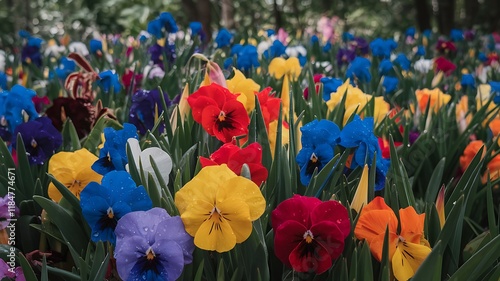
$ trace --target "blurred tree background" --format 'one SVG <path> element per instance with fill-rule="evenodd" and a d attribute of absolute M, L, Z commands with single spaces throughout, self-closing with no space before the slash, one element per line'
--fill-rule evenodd
<path fill-rule="evenodd" d="M 368 35 L 373 34 L 386 36 L 414 25 L 419 31 L 431 28 L 443 34 L 448 34 L 451 28 L 472 28 L 490 32 L 500 30 L 500 0 L 252 0 L 166 0 L 162 1 L 152 0 L 0 0 L 0 47 L 14 46 L 17 31 L 24 29 L 47 38 L 61 35 L 65 32 L 71 35 L 74 40 L 83 40 L 96 30 L 105 33 L 137 34 L 146 27 L 147 22 L 164 10 L 172 13 L 181 27 L 186 27 L 190 21 L 201 21 L 208 34 L 222 26 L 244 33 L 254 34 L 261 28 L 282 28 L 301 34 L 307 26 L 315 26 L 317 20 L 322 16 L 337 16 L 345 23 L 345 29 Z"/>

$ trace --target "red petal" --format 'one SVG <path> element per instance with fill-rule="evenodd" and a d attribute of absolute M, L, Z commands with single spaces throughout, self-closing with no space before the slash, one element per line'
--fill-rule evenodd
<path fill-rule="evenodd" d="M 290 262 L 289 257 L 291 253 L 303 239 L 303 235 L 307 230 L 305 226 L 295 221 L 290 220 L 285 222 L 277 229 L 275 229 L 274 238 L 274 248 L 275 254 L 286 266 L 291 266 Z"/>
<path fill-rule="evenodd" d="M 199 159 L 200 163 L 202 166 L 203 167 L 210 166 L 219 165 L 219 164 L 209 159 L 204 157 L 200 157 Z"/>
<path fill-rule="evenodd" d="M 205 96 L 209 98 L 214 100 L 217 104 L 219 108 L 222 108 L 224 104 L 228 101 L 232 100 L 236 100 L 236 97 L 231 93 L 230 93 L 228 89 L 219 85 L 215 83 L 213 83 L 207 86 L 200 87 L 195 93 L 199 93 L 200 95 Z"/>
<path fill-rule="evenodd" d="M 344 241 L 345 237 L 343 232 L 339 229 L 338 225 L 332 222 L 324 221 L 314 225 L 310 229 L 314 237 L 315 241 L 322 245 L 327 251 L 332 260 L 338 258 L 341 254 L 344 248 Z"/>
<path fill-rule="evenodd" d="M 327 250 L 320 244 L 314 241 L 310 244 L 308 244 L 303 240 L 291 253 L 289 257 L 290 263 L 292 267 L 295 271 L 302 272 L 316 272 L 316 274 L 320 274 L 326 272 L 332 265 L 332 260 L 329 255 Z M 305 247 L 314 247 L 312 253 Z"/>
<path fill-rule="evenodd" d="M 218 108 L 217 102 L 209 97 L 204 96 L 199 93 L 194 93 L 187 98 L 187 100 L 191 108 L 193 119 L 198 123 L 202 123 L 202 114 L 204 109 L 208 106 L 212 106 Z M 220 113 L 220 108 L 219 111 Z"/>
<path fill-rule="evenodd" d="M 283 201 L 278 205 L 274 211 L 272 211 L 271 218 L 272 226 L 275 230 L 283 223 L 288 220 L 293 220 L 298 222 L 302 224 L 307 227 L 310 227 L 311 225 L 309 216 L 312 209 L 322 203 L 318 198 L 296 195 L 293 196 L 293 197 Z"/>
<path fill-rule="evenodd" d="M 225 163 L 227 165 L 232 155 L 240 150 L 240 147 L 237 146 L 231 143 L 226 143 L 218 149 L 218 150 L 211 154 L 210 158 L 215 162 L 219 164 L 219 165 Z"/>
<path fill-rule="evenodd" d="M 202 127 L 206 130 L 208 134 L 213 136 L 214 134 L 214 126 L 218 117 L 220 113 L 220 109 L 215 106 L 211 105 L 204 108 L 202 112 L 201 119 L 201 123 Z"/>
<path fill-rule="evenodd" d="M 256 142 L 254 142 L 234 154 L 232 158 L 239 158 L 244 160 L 244 163 L 261 163 L 262 159 L 262 148 L 260 144 Z"/>
<path fill-rule="evenodd" d="M 268 172 L 267 170 L 262 164 L 258 163 L 246 163 L 249 167 L 251 175 L 251 179 L 253 182 L 259 186 L 265 181 L 267 180 Z"/>
<path fill-rule="evenodd" d="M 329 221 L 335 223 L 339 228 L 342 233 L 344 238 L 348 236 L 351 230 L 350 222 L 347 210 L 343 205 L 336 201 L 331 200 L 329 201 L 323 202 L 314 208 L 311 213 L 311 223 L 314 225 L 324 221 Z"/>

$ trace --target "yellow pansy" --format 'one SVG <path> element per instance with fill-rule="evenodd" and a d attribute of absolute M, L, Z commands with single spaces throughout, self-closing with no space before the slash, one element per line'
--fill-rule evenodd
<path fill-rule="evenodd" d="M 242 72 L 236 69 L 234 69 L 235 74 L 233 78 L 226 81 L 228 90 L 234 94 L 239 94 L 237 100 L 241 102 L 245 107 L 248 113 L 252 111 L 255 107 L 255 93 L 260 91 L 260 85 L 250 78 L 246 78 Z"/>
<path fill-rule="evenodd" d="M 226 164 L 218 166 L 206 166 L 190 181 L 175 194 L 175 202 L 187 232 L 194 237 L 194 244 L 201 249 L 220 252 L 225 252 L 234 248 L 236 244 L 244 242 L 250 235 L 252 231 L 252 221 L 256 220 L 264 213 L 266 202 L 258 186 L 250 180 L 242 176 L 238 176 L 228 168 Z"/>
<path fill-rule="evenodd" d="M 382 121 L 390 111 L 390 105 L 385 101 L 383 96 L 378 96 L 380 97 L 374 97 L 374 117 L 375 123 L 377 123 L 382 122 Z"/>
<path fill-rule="evenodd" d="M 52 174 L 58 181 L 64 185 L 78 198 L 81 191 L 85 188 L 87 184 L 94 181 L 100 183 L 103 176 L 92 170 L 91 166 L 99 158 L 84 148 L 73 152 L 59 152 L 52 156 L 49 162 L 48 173 Z M 62 195 L 52 182 L 48 188 L 48 196 L 57 203 L 62 199 Z"/>
<path fill-rule="evenodd" d="M 338 87 L 337 92 L 332 93 L 330 100 L 326 102 L 329 111 L 333 111 L 336 106 L 341 103 L 342 99 L 346 96 L 345 101 L 345 110 L 344 117 L 343 121 L 345 125 L 352 114 L 361 112 L 373 96 L 363 93 L 359 88 L 353 86 L 349 83 L 349 79 L 347 79 L 344 84 Z"/>
<path fill-rule="evenodd" d="M 289 90 L 289 81 L 296 81 L 301 73 L 301 68 L 299 60 L 295 57 L 291 57 L 285 60 L 284 58 L 278 57 L 272 60 L 269 65 L 268 69 L 270 74 L 274 76 L 277 80 L 283 78 L 283 82 L 281 94 L 282 104 L 282 110 L 285 116 L 288 116 L 289 112 L 289 105 L 290 101 Z"/>

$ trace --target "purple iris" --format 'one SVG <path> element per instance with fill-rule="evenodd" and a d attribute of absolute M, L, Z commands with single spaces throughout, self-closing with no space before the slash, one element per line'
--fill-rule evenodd
<path fill-rule="evenodd" d="M 356 55 L 355 51 L 347 48 L 340 48 L 336 56 L 337 64 L 339 66 L 341 66 L 345 64 L 347 65 L 352 61 L 355 59 Z"/>
<path fill-rule="evenodd" d="M 172 63 L 175 61 L 176 57 L 175 49 L 175 45 L 173 44 L 167 44 L 163 47 L 156 43 L 149 47 L 148 52 L 150 54 L 152 63 L 159 66 L 163 69 L 165 64 L 163 62 L 165 55 L 167 59 L 167 62 Z"/>
<path fill-rule="evenodd" d="M 12 142 L 14 147 L 16 146 L 17 136 L 19 133 L 21 135 L 30 164 L 38 164 L 42 165 L 46 160 L 52 156 L 62 143 L 62 136 L 58 130 L 53 125 L 51 121 L 48 117 L 41 117 L 22 124 L 17 127 L 14 134 L 13 133 Z"/>
<path fill-rule="evenodd" d="M 129 122 L 135 125 L 141 135 L 145 135 L 148 130 L 152 130 L 155 124 L 155 107 L 157 107 L 159 114 L 163 109 L 162 102 L 159 89 L 150 90 L 140 90 L 135 93 L 132 97 L 132 104 L 130 108 L 129 115 Z M 172 103 L 169 98 L 167 92 L 163 94 L 167 107 L 171 105 Z M 164 130 L 164 124 L 159 129 L 160 133 Z"/>
<path fill-rule="evenodd" d="M 123 171 L 113 171 L 104 176 L 101 184 L 94 182 L 89 183 L 80 194 L 80 204 L 84 218 L 92 229 L 91 239 L 95 242 L 100 241 L 108 241 L 115 245 L 116 237 L 114 231 L 117 225 L 119 219 L 128 213 L 135 211 L 145 211 L 152 208 L 152 202 L 143 186 L 136 186 L 135 182 L 127 172 Z"/>
<path fill-rule="evenodd" d="M 367 41 L 363 38 L 359 37 L 355 37 L 353 41 L 350 42 L 350 45 L 353 46 L 356 51 L 357 55 L 363 56 L 364 55 L 368 54 L 370 47 Z"/>
<path fill-rule="evenodd" d="M 43 40 L 39 38 L 34 37 L 30 37 L 27 42 L 27 44 L 23 47 L 21 55 L 22 62 L 27 63 L 32 63 L 38 67 L 42 67 L 42 58 L 40 50 L 41 49 L 41 45 L 43 42 Z"/>
<path fill-rule="evenodd" d="M 119 220 L 115 230 L 116 240 L 115 256 L 116 260 L 118 273 L 123 280 L 176 280 L 181 274 L 185 265 L 191 263 L 193 259 L 192 254 L 194 249 L 193 238 L 186 231 L 181 219 L 178 216 L 172 217 L 162 208 L 154 208 L 146 212 L 142 211 L 132 212 L 124 216 Z"/>
<path fill-rule="evenodd" d="M 123 171 L 125 170 L 125 166 L 128 162 L 126 152 L 126 143 L 129 138 L 134 138 L 138 139 L 137 130 L 133 124 L 125 123 L 122 130 L 116 130 L 110 127 L 104 128 L 104 134 L 105 140 L 103 148 L 100 151 L 99 159 L 92 165 L 92 169 L 99 174 L 104 175 L 114 170 Z"/>

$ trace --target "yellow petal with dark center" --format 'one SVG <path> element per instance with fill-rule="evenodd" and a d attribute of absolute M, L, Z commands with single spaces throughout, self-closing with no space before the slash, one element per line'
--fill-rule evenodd
<path fill-rule="evenodd" d="M 226 252 L 234 248 L 236 243 L 236 237 L 228 221 L 223 218 L 215 211 L 211 218 L 203 222 L 196 233 L 194 239 L 194 244 L 201 249 L 213 251 L 214 250 L 220 253 L 222 252 Z"/>
<path fill-rule="evenodd" d="M 214 208 L 213 204 L 209 202 L 201 200 L 196 200 L 191 203 L 185 212 L 181 214 L 181 218 L 185 226 L 186 232 L 190 234 L 193 238 L 204 221 L 208 220 Z"/>
<path fill-rule="evenodd" d="M 223 219 L 228 222 L 236 238 L 236 243 L 240 243 L 246 240 L 250 235 L 252 231 L 252 223 L 250 217 L 250 212 L 249 208 L 247 204 L 241 200 L 234 198 L 230 198 L 226 200 L 217 204 L 217 208 L 219 209 Z"/>
<path fill-rule="evenodd" d="M 428 247 L 423 245 L 407 242 L 399 242 L 396 250 L 393 256 L 392 260 L 392 264 L 394 275 L 398 281 L 405 281 L 409 279 L 414 275 L 418 268 L 432 250 Z"/>

